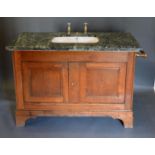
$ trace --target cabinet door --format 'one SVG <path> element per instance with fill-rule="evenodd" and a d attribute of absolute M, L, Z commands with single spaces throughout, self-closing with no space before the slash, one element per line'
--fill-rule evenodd
<path fill-rule="evenodd" d="M 124 103 L 125 97 L 125 89 L 126 69 L 126 63 L 81 63 L 80 66 L 80 99 L 82 102 L 86 102 L 102 103 Z"/>
<path fill-rule="evenodd" d="M 24 98 L 24 102 L 32 103 L 35 102 L 44 102 L 42 103 L 51 102 L 67 102 L 68 96 L 68 65 L 65 63 L 58 63 L 38 62 L 23 62 L 22 64 L 23 84 Z"/>

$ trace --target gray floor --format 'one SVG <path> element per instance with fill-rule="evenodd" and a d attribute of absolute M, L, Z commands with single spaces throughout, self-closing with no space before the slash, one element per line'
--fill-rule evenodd
<path fill-rule="evenodd" d="M 155 95 L 153 91 L 149 91 L 145 92 L 136 92 L 134 95 L 134 118 L 135 116 L 134 125 L 134 129 L 124 129 L 120 121 L 107 117 L 100 118 L 86 117 L 77 117 L 79 118 L 71 117 L 73 118 L 66 117 L 40 117 L 36 119 L 32 119 L 28 120 L 25 127 L 19 127 L 21 128 L 15 126 L 14 114 L 15 110 L 15 99 L 7 99 L 5 98 L 0 100 L 0 137 L 38 137 L 57 137 L 55 138 L 62 137 L 60 138 L 67 137 L 74 137 L 74 138 L 78 137 L 82 138 L 83 137 L 91 137 L 89 138 L 98 137 L 155 137 Z"/>

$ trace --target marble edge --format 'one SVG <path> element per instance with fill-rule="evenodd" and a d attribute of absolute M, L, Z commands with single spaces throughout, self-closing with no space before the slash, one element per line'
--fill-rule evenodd
<path fill-rule="evenodd" d="M 33 48 L 26 48 L 26 49 L 22 47 L 14 48 L 14 46 L 8 46 L 4 48 L 6 49 L 5 50 L 12 52 L 15 51 L 52 51 L 50 52 L 55 51 L 61 51 L 59 52 L 63 51 L 67 51 L 65 52 L 69 51 L 73 51 L 77 52 L 82 51 L 87 51 L 92 52 L 90 51 L 95 52 L 93 51 L 100 52 L 108 51 L 123 52 L 138 52 L 143 51 L 143 48 L 119 48 L 121 49 L 115 48 L 108 48 L 100 49 L 96 48 L 95 50 L 95 48 L 87 49 L 73 49 L 75 48 L 71 49 L 72 48 L 68 49 L 64 49 L 60 48 L 62 49 L 56 48 L 57 49 L 40 48 L 42 49 L 38 48 L 39 49 L 35 48 L 31 49 Z"/>

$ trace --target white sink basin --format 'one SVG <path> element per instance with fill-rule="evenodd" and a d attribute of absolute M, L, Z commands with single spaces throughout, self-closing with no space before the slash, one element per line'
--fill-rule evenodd
<path fill-rule="evenodd" d="M 89 43 L 93 43 L 91 44 L 96 43 L 100 42 L 99 41 L 99 38 L 91 36 L 66 36 L 64 37 L 55 37 L 52 39 L 52 43 L 66 43 L 64 44 L 71 43 L 79 43 L 83 44 L 86 43 L 84 44 Z"/>

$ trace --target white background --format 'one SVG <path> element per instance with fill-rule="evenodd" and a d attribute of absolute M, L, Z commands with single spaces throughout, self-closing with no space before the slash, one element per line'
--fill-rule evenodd
<path fill-rule="evenodd" d="M 155 6 L 152 0 L 143 1 L 143 0 L 95 0 L 54 0 L 56 1 L 50 0 L 7 0 L 3 1 L 0 1 L 0 17 L 7 17 L 155 17 Z M 111 154 L 114 155 L 118 154 L 121 155 L 144 155 L 150 155 L 155 154 L 155 143 L 154 139 L 132 139 L 134 138 L 126 139 L 128 138 L 120 139 L 90 139 L 92 138 L 84 139 L 59 139 L 38 139 L 40 138 L 32 139 L 24 139 L 0 139 L 0 154 L 5 155 L 9 154 L 10 155 L 16 154 L 17 155 L 53 155 L 57 154 L 64 155 L 107 155 Z"/>

